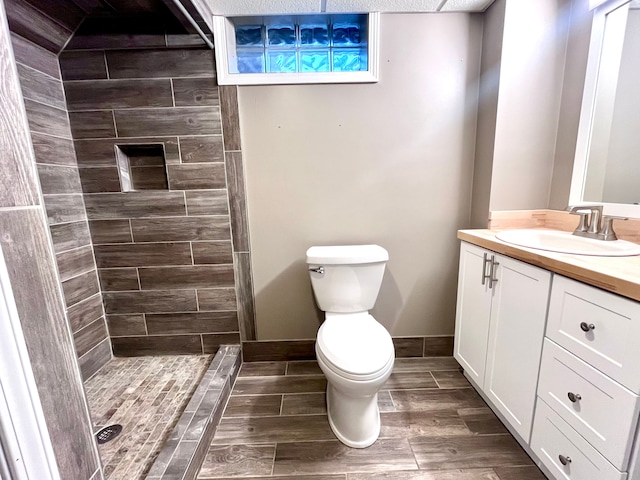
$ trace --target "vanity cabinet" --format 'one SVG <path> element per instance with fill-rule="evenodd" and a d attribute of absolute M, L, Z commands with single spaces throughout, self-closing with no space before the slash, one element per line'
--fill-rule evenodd
<path fill-rule="evenodd" d="M 535 404 L 537 383 L 551 279 L 550 272 L 473 245 L 463 242 L 461 246 L 454 349 L 454 355 L 468 376 L 524 440 L 529 441 Z"/>

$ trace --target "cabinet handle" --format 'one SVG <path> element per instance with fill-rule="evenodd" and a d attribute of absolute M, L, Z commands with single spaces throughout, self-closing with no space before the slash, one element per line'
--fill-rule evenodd
<path fill-rule="evenodd" d="M 483 260 L 482 279 L 482 285 L 485 285 L 486 281 L 486 280 L 490 278 L 490 277 L 491 276 L 486 274 L 487 269 L 487 265 L 491 260 L 488 259 L 488 254 L 484 252 L 483 256 Z"/>
<path fill-rule="evenodd" d="M 575 394 L 571 392 L 568 392 L 568 397 L 571 402 L 574 403 L 582 399 L 580 394 Z"/>
<path fill-rule="evenodd" d="M 563 466 L 564 464 L 565 466 L 571 463 L 572 461 L 570 457 L 562 455 L 559 455 L 559 459 Z"/>
<path fill-rule="evenodd" d="M 597 327 L 593 324 L 588 324 L 585 322 L 581 322 L 580 325 L 581 330 L 582 330 L 585 332 L 589 332 L 595 329 Z"/>
<path fill-rule="evenodd" d="M 495 283 L 499 282 L 497 278 L 495 278 L 495 273 L 496 275 L 497 271 L 496 267 L 500 265 L 498 262 L 495 262 L 495 255 L 491 255 L 491 263 L 489 277 L 489 289 L 493 288 L 494 283 Z"/>

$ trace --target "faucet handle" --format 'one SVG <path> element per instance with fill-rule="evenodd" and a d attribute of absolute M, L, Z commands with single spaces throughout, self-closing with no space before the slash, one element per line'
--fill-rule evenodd
<path fill-rule="evenodd" d="M 580 215 L 580 219 L 579 223 L 574 232 L 574 234 L 579 234 L 587 231 L 589 227 L 588 217 L 591 213 L 591 208 L 588 206 L 583 206 L 579 205 L 577 206 L 571 206 L 567 207 L 567 211 L 572 214 L 576 215 Z"/>
<path fill-rule="evenodd" d="M 618 238 L 613 228 L 613 220 L 628 220 L 628 217 L 610 216 L 605 215 L 603 218 L 603 225 L 601 231 L 599 232 L 599 236 L 601 240 L 608 241 L 614 241 L 618 239 Z"/>

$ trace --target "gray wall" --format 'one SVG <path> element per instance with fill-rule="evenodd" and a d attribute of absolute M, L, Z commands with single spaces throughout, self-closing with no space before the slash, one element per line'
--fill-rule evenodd
<path fill-rule="evenodd" d="M 376 243 L 389 249 L 390 259 L 374 314 L 395 335 L 433 335 L 453 333 L 458 251 L 455 232 L 469 223 L 482 29 L 482 16 L 465 14 L 382 15 L 381 28 L 380 83 L 364 85 L 243 86 L 239 90 L 242 139 L 245 157 L 258 335 L 258 340 L 275 339 L 314 338 L 320 316 L 315 306 L 304 261 L 306 250 L 310 245 Z"/>

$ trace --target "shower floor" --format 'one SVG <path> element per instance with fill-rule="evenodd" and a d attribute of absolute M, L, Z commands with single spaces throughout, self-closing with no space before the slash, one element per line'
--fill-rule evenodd
<path fill-rule="evenodd" d="M 150 468 L 211 361 L 212 355 L 190 356 L 170 356 L 114 358 L 84 385 L 90 408 L 94 431 L 111 424 L 122 424 L 123 432 L 114 439 L 98 447 L 104 468 L 105 480 L 134 480 L 143 479 Z"/>

